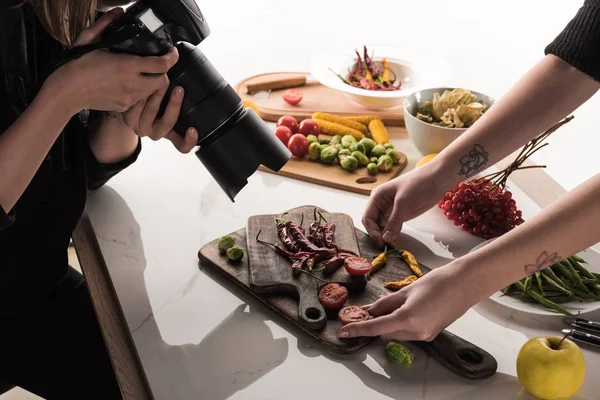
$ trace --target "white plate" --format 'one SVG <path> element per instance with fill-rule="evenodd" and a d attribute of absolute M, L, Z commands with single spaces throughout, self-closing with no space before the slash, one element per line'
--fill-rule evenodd
<path fill-rule="evenodd" d="M 390 69 L 403 81 L 402 89 L 397 91 L 372 91 L 354 87 L 343 82 L 335 73 L 346 77 L 349 69 L 353 67 L 357 58 L 355 50 L 364 58 L 364 45 L 361 44 L 355 47 L 350 47 L 341 51 L 332 50 L 323 52 L 312 60 L 310 68 L 312 76 L 323 85 L 346 94 L 355 102 L 367 108 L 377 110 L 394 108 L 402 106 L 403 99 L 417 90 L 444 85 L 450 76 L 450 69 L 446 61 L 435 55 L 408 49 L 404 49 L 389 45 L 366 44 L 369 56 L 372 56 L 373 61 L 381 65 L 382 58 L 386 58 L 390 65 Z"/>
<path fill-rule="evenodd" d="M 550 310 L 539 304 L 531 303 L 526 303 L 506 295 L 499 291 L 492 295 L 490 298 L 494 302 L 510 308 L 516 310 L 531 314 L 564 317 L 564 315 L 554 311 Z M 562 307 L 574 314 L 585 314 L 600 309 L 600 301 L 585 300 L 581 302 L 574 301 L 570 303 L 561 304 Z M 600 253 L 592 249 L 588 249 L 578 253 L 587 263 L 585 266 L 590 272 L 600 273 Z M 491 239 L 474 247 L 470 252 L 473 252 L 483 247 L 496 239 Z"/>

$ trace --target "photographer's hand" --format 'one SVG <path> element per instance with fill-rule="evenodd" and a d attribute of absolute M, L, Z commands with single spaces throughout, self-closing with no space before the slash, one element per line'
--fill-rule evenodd
<path fill-rule="evenodd" d="M 89 142 L 93 152 L 99 162 L 109 164 L 118 162 L 128 157 L 135 151 L 139 138 L 147 136 L 155 140 L 162 138 L 168 138 L 180 152 L 186 153 L 192 150 L 197 141 L 196 129 L 189 129 L 184 138 L 172 131 L 174 125 L 178 117 L 182 99 L 175 96 L 170 101 L 166 111 L 160 121 L 155 121 L 158 109 L 169 85 L 167 73 L 178 60 L 177 49 L 173 47 L 168 53 L 161 57 L 141 57 L 124 54 L 115 54 L 105 50 L 97 50 L 65 65 L 62 75 L 58 75 L 76 82 L 79 76 L 86 80 L 70 85 L 78 91 L 72 98 L 87 100 L 84 107 L 75 108 L 75 112 L 85 108 L 110 112 L 110 117 L 103 120 Z M 96 42 L 109 24 L 122 16 L 124 10 L 116 8 L 107 13 L 94 24 L 81 33 L 75 45 L 81 46 Z"/>

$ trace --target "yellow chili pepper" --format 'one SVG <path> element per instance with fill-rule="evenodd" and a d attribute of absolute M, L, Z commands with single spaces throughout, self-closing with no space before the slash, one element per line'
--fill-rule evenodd
<path fill-rule="evenodd" d="M 401 258 L 408 264 L 411 269 L 417 276 L 422 278 L 423 274 L 415 257 L 409 252 L 405 250 L 401 250 L 399 254 L 400 254 Z"/>
<path fill-rule="evenodd" d="M 411 284 L 417 280 L 417 276 L 413 275 L 412 275 L 401 281 L 393 282 L 385 282 L 384 285 L 385 288 L 393 290 L 399 290 Z"/>
<path fill-rule="evenodd" d="M 385 57 L 382 61 L 384 67 L 384 71 L 383 76 L 382 78 L 383 82 L 389 82 L 390 72 L 390 70 L 386 59 Z"/>
<path fill-rule="evenodd" d="M 372 267 L 371 271 L 368 272 L 366 276 L 367 280 L 371 280 L 371 272 L 373 272 L 383 267 L 387 261 L 387 245 L 383 253 L 379 254 L 372 262 Z"/>
<path fill-rule="evenodd" d="M 367 69 L 365 71 L 365 78 L 368 80 L 372 80 L 372 76 L 371 72 Z"/>

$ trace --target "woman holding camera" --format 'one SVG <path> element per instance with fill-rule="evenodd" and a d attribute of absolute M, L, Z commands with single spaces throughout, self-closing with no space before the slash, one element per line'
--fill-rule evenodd
<path fill-rule="evenodd" d="M 46 399 L 120 399 L 121 395 L 82 275 L 69 267 L 67 253 L 71 234 L 82 214 L 88 189 L 96 189 L 135 161 L 141 149 L 140 137 L 170 140 L 179 151 L 187 153 L 196 145 L 197 132 L 191 127 L 183 138 L 173 131 L 184 96 L 182 87 L 174 89 L 164 115 L 157 121 L 157 113 L 169 84 L 167 72 L 179 60 L 176 49 L 161 57 L 139 57 L 96 50 L 55 69 L 54 62 L 62 50 L 95 42 L 107 25 L 123 14 L 122 9 L 116 8 L 106 14 L 101 11 L 130 2 L 125 1 L 67 0 L 28 0 L 19 2 L 3 0 L 0 6 L 0 384 L 17 385 Z"/>

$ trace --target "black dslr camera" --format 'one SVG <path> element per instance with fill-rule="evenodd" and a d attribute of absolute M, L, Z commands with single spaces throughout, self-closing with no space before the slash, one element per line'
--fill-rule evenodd
<path fill-rule="evenodd" d="M 232 201 L 240 190 L 247 184 L 247 180 L 261 164 L 272 170 L 277 171 L 284 166 L 291 157 L 291 153 L 252 109 L 245 109 L 241 99 L 196 46 L 210 34 L 210 29 L 201 12 L 194 0 L 140 0 L 129 7 L 122 17 L 107 27 L 99 44 L 92 46 L 106 48 L 114 52 L 125 53 L 143 56 L 160 56 L 166 54 L 171 46 L 176 46 L 179 53 L 179 61 L 169 72 L 170 86 L 160 109 L 159 117 L 163 114 L 174 86 L 182 86 L 186 91 L 180 114 L 174 130 L 183 136 L 189 127 L 197 128 L 199 137 L 196 155 Z"/>

